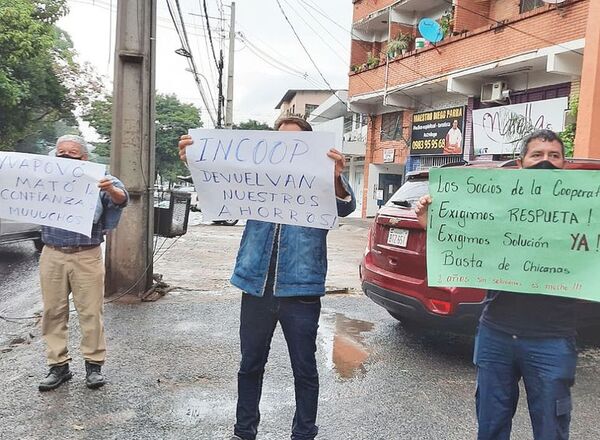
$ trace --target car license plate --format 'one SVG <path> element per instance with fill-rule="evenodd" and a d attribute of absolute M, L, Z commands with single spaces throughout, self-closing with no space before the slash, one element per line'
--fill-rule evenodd
<path fill-rule="evenodd" d="M 400 229 L 390 228 L 388 235 L 387 243 L 390 244 L 402 247 L 406 247 L 409 234 L 409 230 L 404 229 Z"/>

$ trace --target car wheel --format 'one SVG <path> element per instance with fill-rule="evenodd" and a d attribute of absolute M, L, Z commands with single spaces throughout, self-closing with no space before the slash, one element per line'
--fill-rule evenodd
<path fill-rule="evenodd" d="M 239 221 L 238 219 L 234 220 L 227 220 L 215 221 L 212 223 L 225 226 L 232 226 L 236 225 Z"/>
<path fill-rule="evenodd" d="M 33 241 L 35 247 L 38 252 L 41 252 L 44 246 L 44 244 L 42 240 L 40 239 L 36 239 Z"/>

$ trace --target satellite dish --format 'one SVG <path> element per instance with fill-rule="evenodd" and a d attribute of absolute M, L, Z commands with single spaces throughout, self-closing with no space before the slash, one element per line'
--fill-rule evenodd
<path fill-rule="evenodd" d="M 422 37 L 428 41 L 435 44 L 435 43 L 441 42 L 444 36 L 444 32 L 441 27 L 439 23 L 434 20 L 430 18 L 424 18 L 420 20 L 418 25 L 418 29 Z"/>

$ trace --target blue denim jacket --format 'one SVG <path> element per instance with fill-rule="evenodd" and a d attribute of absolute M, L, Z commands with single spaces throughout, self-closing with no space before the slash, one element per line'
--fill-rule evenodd
<path fill-rule="evenodd" d="M 115 229 L 119 222 L 122 212 L 122 208 L 126 207 L 129 202 L 129 195 L 123 183 L 119 179 L 107 173 L 105 177 L 112 179 L 114 186 L 124 191 L 126 196 L 126 200 L 123 204 L 119 205 L 114 204 L 110 196 L 106 192 L 102 191 L 100 192 L 98 205 L 97 203 L 93 224 L 99 223 L 100 218 L 103 216 L 103 230 L 105 231 Z"/>
<path fill-rule="evenodd" d="M 329 230 L 289 225 L 281 225 L 273 294 L 279 297 L 302 296 L 321 296 L 325 294 L 325 279 L 327 271 L 327 252 L 326 237 Z M 245 227 L 237 257 L 234 272 L 230 280 L 232 284 L 245 292 L 257 296 L 263 296 L 268 274 L 270 261 L 274 243 L 276 224 L 253 220 L 249 220 Z M 348 201 L 337 199 L 337 209 L 339 217 L 346 217 L 356 209 L 355 196 L 346 179 L 342 176 L 344 186 L 352 199 Z"/>

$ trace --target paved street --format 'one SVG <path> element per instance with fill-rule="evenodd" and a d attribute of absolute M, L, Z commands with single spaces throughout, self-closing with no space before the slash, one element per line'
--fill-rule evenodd
<path fill-rule="evenodd" d="M 162 273 L 166 282 L 177 288 L 155 303 L 114 302 L 106 305 L 106 323 L 110 354 L 105 369 L 110 384 L 96 392 L 85 388 L 83 362 L 77 346 L 78 324 L 72 320 L 73 381 L 55 391 L 40 395 L 36 385 L 45 373 L 43 346 L 36 320 L 0 321 L 0 372 L 4 392 L 0 398 L 0 439 L 228 439 L 234 419 L 236 391 L 236 371 L 239 358 L 238 335 L 239 293 L 227 283 L 243 226 L 224 227 L 201 224 L 196 217 L 187 235 L 178 240 L 158 241 L 159 250 L 155 272 Z M 474 398 L 475 374 L 471 361 L 472 339 L 405 328 L 360 293 L 357 266 L 364 249 L 367 230 L 360 221 L 352 221 L 330 234 L 330 274 L 327 284 L 331 292 L 324 300 L 318 343 L 318 355 L 321 383 L 319 418 L 320 439 L 401 439 L 462 440 L 475 438 Z M 0 247 L 0 316 L 29 317 L 40 309 L 36 254 L 31 243 Z M 274 339 L 263 391 L 260 440 L 288 439 L 293 411 L 293 381 L 283 337 L 278 329 Z M 574 400 L 572 439 L 590 440 L 600 438 L 597 410 L 600 405 L 600 342 L 590 337 L 582 344 Z M 532 439 L 525 403 L 521 402 L 515 423 L 513 440 Z"/>

